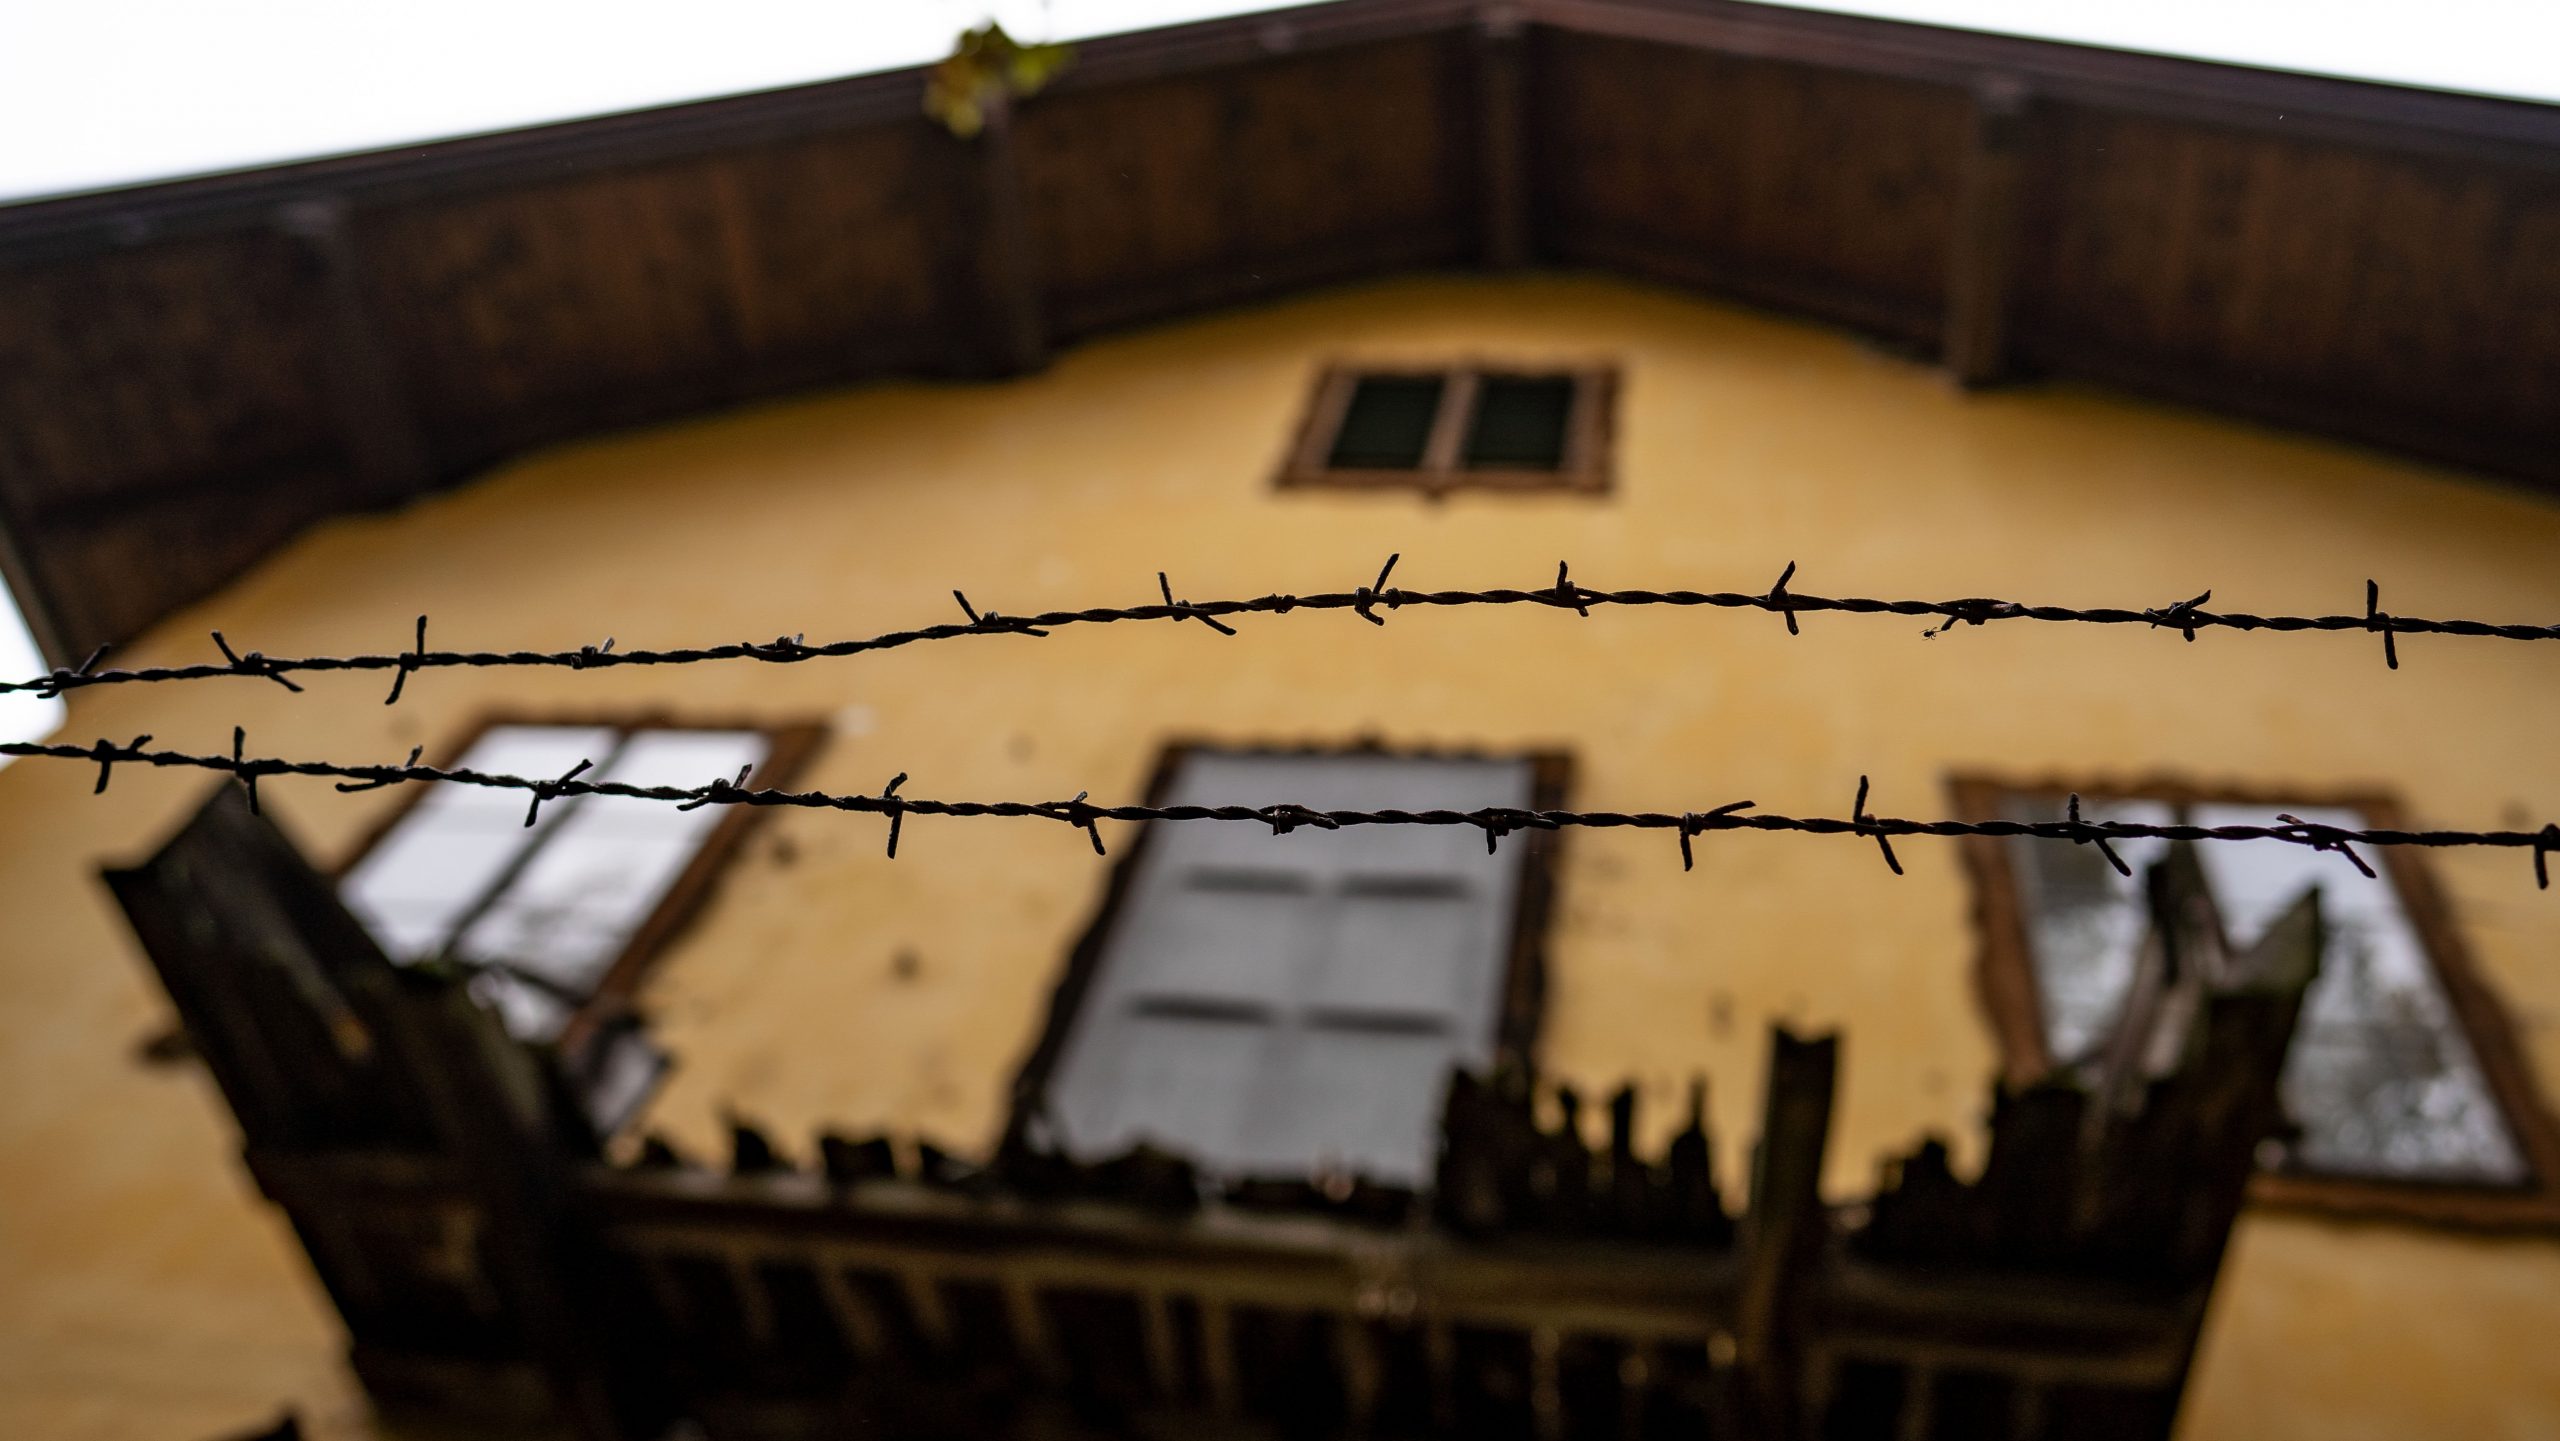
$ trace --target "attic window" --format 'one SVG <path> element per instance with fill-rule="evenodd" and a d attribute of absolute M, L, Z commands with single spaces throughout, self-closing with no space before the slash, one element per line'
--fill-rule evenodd
<path fill-rule="evenodd" d="M 1403 370 L 1336 366 L 1322 376 L 1280 482 L 1284 486 L 1338 486 L 1418 489 L 1434 495 L 1456 488 L 1601 492 L 1609 488 L 1609 438 L 1615 374 L 1604 368 L 1557 370 L 1469 367 Z"/>
<path fill-rule="evenodd" d="M 1141 1142 L 1177 1151 L 1227 1180 L 1302 1181 L 1333 1173 L 1411 1189 L 1429 1178 L 1448 1071 L 1524 1052 L 1535 1017 L 1535 950 L 1554 836 L 1522 832 L 1489 855 L 1480 834 L 1467 827 L 1271 831 L 1206 823 L 1155 824 L 1142 836 L 1070 967 L 1045 1038 L 1020 1087 L 1060 1148 L 1079 1161 L 1103 1160 Z M 1264 804 L 1284 798 L 1316 806 L 1539 807 L 1561 803 L 1561 758 L 1184 750 L 1170 757 L 1154 793 L 1159 804 Z"/>
<path fill-rule="evenodd" d="M 635 985 L 639 969 L 699 899 L 754 812 L 746 807 L 679 808 L 634 798 L 578 794 L 545 804 L 528 828 L 522 793 L 442 784 L 421 788 L 340 877 L 340 897 L 396 964 L 446 958 L 483 969 L 473 988 L 518 1038 L 575 1046 L 592 1026 L 576 1024 L 592 1010 L 601 1020 Z M 695 786 L 751 766 L 750 785 L 774 785 L 812 748 L 816 729 L 688 726 L 630 721 L 583 724 L 486 723 L 461 749 L 459 766 L 495 773 L 556 777 L 583 760 L 593 763 L 585 778 L 641 785 Z"/>
<path fill-rule="evenodd" d="M 2209 889 L 2235 942 L 2245 945 L 2278 905 L 2316 883 L 2329 935 L 2283 1075 L 2284 1104 L 2297 1131 L 2259 1187 L 2260 1199 L 2421 1219 L 2494 1224 L 2560 1221 L 2560 1137 L 2541 1108 L 2503 1011 L 2473 976 L 2441 900 L 2413 852 L 2373 850 L 2364 857 L 2381 875 L 2369 880 L 2335 858 L 2277 841 L 2224 842 L 2200 849 Z M 2141 889 L 2089 848 L 2023 838 L 1980 842 L 1973 852 L 1986 927 L 1983 980 L 2015 1080 L 2087 1064 L 2111 1032 L 2145 927 Z M 2241 796 L 2153 784 L 2110 794 L 2101 786 L 2079 787 L 2090 819 L 2206 825 L 2273 823 L 2279 811 L 2340 827 L 2402 826 L 2394 805 L 2376 796 L 2321 802 L 2292 796 Z M 2066 791 L 1965 780 L 1955 788 L 1967 818 L 2044 821 L 2065 815 Z M 2137 876 L 2166 843 L 2133 839 L 2115 847 Z"/>

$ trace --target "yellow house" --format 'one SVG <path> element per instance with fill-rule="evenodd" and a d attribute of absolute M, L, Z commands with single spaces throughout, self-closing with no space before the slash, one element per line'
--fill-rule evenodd
<path fill-rule="evenodd" d="M 2542 646 L 2483 637 L 2048 622 L 1759 606 L 1397 603 L 963 635 L 826 658 L 778 652 L 675 666 L 616 663 L 632 651 L 891 631 L 1107 607 L 1392 588 L 1649 590 L 2537 622 L 2560 614 L 2549 180 L 2560 124 L 2528 107 L 1811 16 L 1349 3 L 1090 45 L 1062 81 L 966 142 L 913 115 L 915 75 L 431 148 L 425 155 L 189 183 L 0 216 L 19 264 L 12 344 L 70 355 L 8 391 L 14 576 L 62 665 L 118 639 L 105 669 L 432 650 L 578 653 L 599 661 L 80 684 L 61 741 L 695 787 L 755 767 L 751 787 L 938 800 L 2536 829 L 2560 813 Z M 1183 1220 L 1110 1222 L 1112 1246 L 1041 1229 L 1089 1202 L 949 1186 L 813 1197 L 874 1162 L 817 1138 L 888 1137 L 908 1175 L 987 1165 L 1026 1127 L 1087 1163 L 1139 1142 L 1189 1157 L 1201 1193 L 1254 1177 L 1430 1193 L 1449 1067 L 1528 1061 L 1587 1100 L 1583 1134 L 1606 1157 L 1605 1097 L 1631 1084 L 1636 1150 L 1662 1155 L 1687 1122 L 1692 1077 L 1709 1076 L 1704 1132 L 1750 1248 L 1779 1109 L 1763 1105 L 1773 1027 L 1840 1037 L 1815 1212 L 1851 1235 L 1942 1136 L 1960 1178 L 1983 1169 L 1995 1085 L 2108 1071 L 2110 1039 L 2157 979 L 2138 882 L 2068 842 L 1703 828 L 1279 828 L 1222 822 L 673 806 L 264 776 L 257 799 L 392 960 L 473 962 L 472 993 L 520 1040 L 596 1059 L 584 1095 L 627 1181 L 684 1160 L 657 1200 L 619 1192 L 561 1204 L 629 1231 L 962 1225 L 955 1207 L 1087 1292 L 1136 1274 L 1257 1275 L 1322 1242 L 1385 1268 L 1358 1293 L 1363 1327 L 1429 1316 L 1425 1270 L 1529 1315 L 1519 1389 L 1412 1423 L 1669 1435 L 1669 1341 L 1608 1360 L 1605 1405 L 1578 1398 L 1573 1316 L 1678 1307 L 1686 1253 L 1563 1261 L 1441 1240 L 1429 1200 L 1394 1220 L 1307 1216 L 1230 1196 Z M 2329 927 L 2285 1064 L 2286 1126 L 2214 1272 L 2198 1339 L 2139 1374 L 2163 1388 L 2181 1438 L 2560 1432 L 2560 911 L 2524 849 L 2198 842 L 2217 922 L 2238 951 L 2315 885 Z M 315 1435 L 427 1434 L 416 1392 L 377 1414 L 345 1363 L 364 1184 L 315 1183 L 261 1148 L 239 1094 L 164 1035 L 133 876 L 227 780 L 186 769 L 25 759 L 0 773 L 0 893 L 16 937 L 0 1066 L 0 1430 L 50 1436 L 219 1436 L 288 1409 Z M 2104 1385 L 2058 1361 L 1982 1390 L 1975 1361 L 1914 1362 L 1884 1383 L 1847 1361 L 1805 1423 L 1830 1434 L 2163 1434 L 2170 1413 L 2090 1401 Z M 1150 1360 L 1220 1389 L 1286 1385 L 1298 1359 L 1224 1375 L 1223 1331 L 1177 1306 Z M 999 1276 L 1026 1369 L 1083 1373 L 1079 1316 Z M 83 498 L 65 479 L 138 404 L 184 411 Z M 537 1334 L 548 1322 L 474 1260 L 483 1232 L 409 1238 Z M 790 1329 L 797 1291 L 741 1285 L 741 1365 Z M 893 1323 L 946 1341 L 977 1324 L 958 1280 Z M 811 1434 L 807 1416 L 737 1407 L 695 1416 L 716 1435 Z M 1393 1397 L 1395 1362 L 1343 1354 L 1322 1364 L 1348 1397 Z M 1758 1332 L 1719 1321 L 1699 1376 L 1749 1366 Z M 1027 1431 L 1142 1427 L 1137 1411 L 1032 1411 Z M 1507 1375 L 1462 1324 L 1430 1364 Z M 357 1324 L 358 1371 L 386 1395 L 405 1374 Z M 2250 106 L 2301 107 L 2312 138 L 2268 138 Z M 122 250 L 83 240 L 120 206 L 147 226 Z M 29 336 L 86 308 L 115 340 Z M 556 1396 L 555 1424 L 598 1434 L 600 1406 Z M 133 357 L 89 408 L 44 408 Z M 2145 1194 L 2176 1197 L 2202 1173 L 2139 1173 Z M 2136 876 L 2171 853 L 2115 843 Z"/>

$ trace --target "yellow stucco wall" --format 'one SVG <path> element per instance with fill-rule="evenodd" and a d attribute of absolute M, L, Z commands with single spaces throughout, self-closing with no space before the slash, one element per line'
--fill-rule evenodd
<path fill-rule="evenodd" d="M 2214 587 L 2217 605 L 2353 610 L 2371 573 L 2395 609 L 2525 619 L 2560 615 L 2560 508 L 2361 453 L 2065 389 L 1967 397 L 1929 370 L 1826 333 L 1608 281 L 1549 278 L 1401 281 L 1214 317 L 1081 348 L 1039 377 L 999 386 L 891 386 L 791 403 L 543 454 L 403 515 L 332 524 L 125 652 L 127 664 L 209 656 L 208 626 L 272 653 L 394 648 L 423 609 L 441 646 L 677 645 L 806 631 L 812 640 L 955 617 L 950 588 L 1007 612 L 1149 599 L 1160 567 L 1190 596 L 1348 588 L 1399 549 L 1401 585 L 1547 584 L 1562 557 L 1585 584 L 1762 589 L 1794 558 L 1800 589 L 2153 605 Z M 820 717 L 833 726 L 809 784 L 949 796 L 1135 798 L 1168 736 L 1569 748 L 1581 806 L 1678 809 L 1747 796 L 1772 809 L 1840 814 L 1865 771 L 1885 812 L 1938 814 L 1951 770 L 2177 772 L 2208 781 L 2397 789 L 2423 822 L 2511 825 L 2560 813 L 2548 725 L 2560 696 L 2560 657 L 2499 643 L 2410 640 L 2393 675 L 2369 637 L 2245 637 L 1992 625 L 1923 641 L 1919 621 L 1813 616 L 1794 640 L 1774 617 L 1729 613 L 1505 611 L 1248 619 L 1235 639 L 1170 624 L 964 641 L 789 668 L 430 673 L 387 709 L 378 678 L 316 681 L 305 696 L 252 680 L 79 694 L 67 730 L 221 750 L 239 722 L 257 751 L 373 761 L 451 737 L 488 706 Z M 0 977 L 0 1435 L 205 1436 L 298 1400 L 333 1434 L 364 1426 L 324 1301 L 232 1160 L 229 1121 L 200 1072 L 143 1070 L 130 1054 L 166 1009 L 92 871 L 156 844 L 210 783 L 201 776 L 130 772 L 92 801 L 88 768 L 31 762 L 0 771 Z M 982 1143 L 1106 869 L 1057 824 L 912 820 L 893 864 L 876 820 L 774 813 L 650 994 L 680 1067 L 659 1121 L 706 1148 L 723 1103 L 760 1118 L 798 1150 L 820 1123 L 907 1128 Z M 1936 1127 L 1970 1145 L 1993 1059 L 1971 987 L 1970 895 L 1952 847 L 1912 841 L 1896 880 L 1865 841 L 1715 836 L 1686 876 L 1666 836 L 1574 835 L 1562 877 L 1545 1053 L 1554 1071 L 1602 1086 L 1632 1074 L 1663 1104 L 1694 1069 L 1712 1075 L 1724 1143 L 1747 1141 L 1769 1020 L 1846 1032 L 1833 1188 L 1863 1189 L 1879 1154 Z M 2560 1436 L 2560 1244 L 2253 1215 L 2242 1227 L 2186 1414 L 2188 1437 Z M 1622 366 L 1618 492 L 1609 498 L 1274 494 L 1268 479 L 1322 360 L 1453 358 L 1608 359 Z M 2560 910 L 2514 853 L 2437 860 L 2477 959 L 2524 1032 L 2546 1092 L 2560 1094 Z M 269 803 L 321 858 L 337 858 L 393 798 L 268 781 Z"/>

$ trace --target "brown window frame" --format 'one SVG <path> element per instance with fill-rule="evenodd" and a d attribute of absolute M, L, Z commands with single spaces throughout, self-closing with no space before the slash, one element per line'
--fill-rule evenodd
<path fill-rule="evenodd" d="M 1417 489 L 1433 499 L 1459 489 L 1604 495 L 1612 489 L 1617 369 L 1607 364 L 1554 364 L 1471 361 L 1439 365 L 1331 363 L 1321 372 L 1276 482 L 1279 488 Z M 1555 468 L 1465 466 L 1462 452 L 1482 382 L 1489 377 L 1567 379 L 1573 384 L 1573 406 L 1567 422 L 1564 455 Z M 1359 381 L 1398 378 L 1438 378 L 1445 383 L 1421 463 L 1410 469 L 1334 468 L 1327 463 Z"/>
<path fill-rule="evenodd" d="M 1559 829 L 1529 829 L 1510 834 L 1501 844 L 1529 846 L 1514 904 L 1495 1038 L 1495 1065 L 1534 1066 L 1545 1010 L 1548 947 L 1555 886 L 1567 833 Z M 1042 1105 L 1073 1023 L 1088 998 L 1108 940 L 1123 911 L 1134 880 L 1162 821 L 1143 826 L 1132 843 L 1118 847 L 1100 902 L 1068 954 L 1038 1038 L 1016 1075 L 1010 1098 L 1008 1135 L 1022 1134 Z M 1520 760 L 1531 766 L 1530 808 L 1543 811 L 1563 808 L 1574 768 L 1569 752 L 1394 746 L 1375 741 L 1266 743 L 1184 738 L 1169 742 L 1159 755 L 1146 790 L 1148 806 L 1167 804 L 1184 761 L 1196 753 L 1259 756 L 1379 756 L 1410 759 Z"/>
<path fill-rule="evenodd" d="M 555 1043 L 560 1054 L 576 1059 L 614 1023 L 635 1013 L 637 991 L 665 950 L 701 912 L 720 878 L 761 816 L 762 807 L 729 806 L 661 900 L 616 957 L 586 1003 L 574 1012 Z M 456 765 L 490 730 L 504 726 L 611 728 L 625 734 L 644 731 L 752 731 L 767 738 L 768 755 L 747 778 L 749 788 L 787 785 L 806 766 L 824 740 L 827 728 L 821 722 L 673 714 L 655 709 L 608 711 L 522 711 L 501 708 L 482 712 L 431 755 L 438 766 Z M 369 828 L 330 873 L 333 882 L 341 881 L 400 825 L 433 788 L 424 784 L 405 787 L 399 800 Z"/>
<path fill-rule="evenodd" d="M 2560 1124 L 2543 1102 L 2513 1023 L 2477 971 L 2440 886 L 2417 853 L 2401 848 L 2365 857 L 2393 884 L 2525 1162 L 2530 1179 L 2515 1187 L 2264 1170 L 2250 1184 L 2251 1202 L 2273 1208 L 2494 1230 L 2560 1229 Z M 2023 1086 L 2043 1077 L 2052 1067 L 2018 882 L 2001 837 L 1970 836 L 1961 847 L 1972 884 L 1980 949 L 1975 980 L 2010 1083 Z M 1949 779 L 1955 813 L 1967 822 L 2000 819 L 2003 794 L 2079 795 L 2086 801 L 2157 801 L 2180 807 L 2202 804 L 2353 808 L 2374 828 L 2407 828 L 2406 812 L 2393 796 L 2379 791 L 2200 784 L 2166 775 L 2121 782 L 2106 778 L 2003 777 L 1966 772 Z"/>

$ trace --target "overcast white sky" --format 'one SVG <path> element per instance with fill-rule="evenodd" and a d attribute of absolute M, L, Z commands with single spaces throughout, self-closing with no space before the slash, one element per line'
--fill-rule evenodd
<path fill-rule="evenodd" d="M 0 0 L 0 199 L 57 193 L 504 128 L 926 62 L 945 52 L 958 30 L 994 15 L 1022 38 L 1069 38 L 1276 7 L 1251 0 L 602 0 Z M 2550 0 L 1825 0 L 1819 8 L 2560 102 L 2560 4 Z"/>
<path fill-rule="evenodd" d="M 993 16 L 1022 38 L 1071 38 L 1278 7 L 1250 0 L 506 0 L 0 0 L 0 202 L 402 144 L 923 63 L 944 54 L 958 31 Z M 2560 0 L 1820 0 L 1816 8 L 2451 89 L 2560 102 Z M 61 703 L 0 698 L 0 740 L 40 735 L 60 723 Z M 0 603 L 0 676 L 25 677 L 41 668 L 14 608 Z"/>

